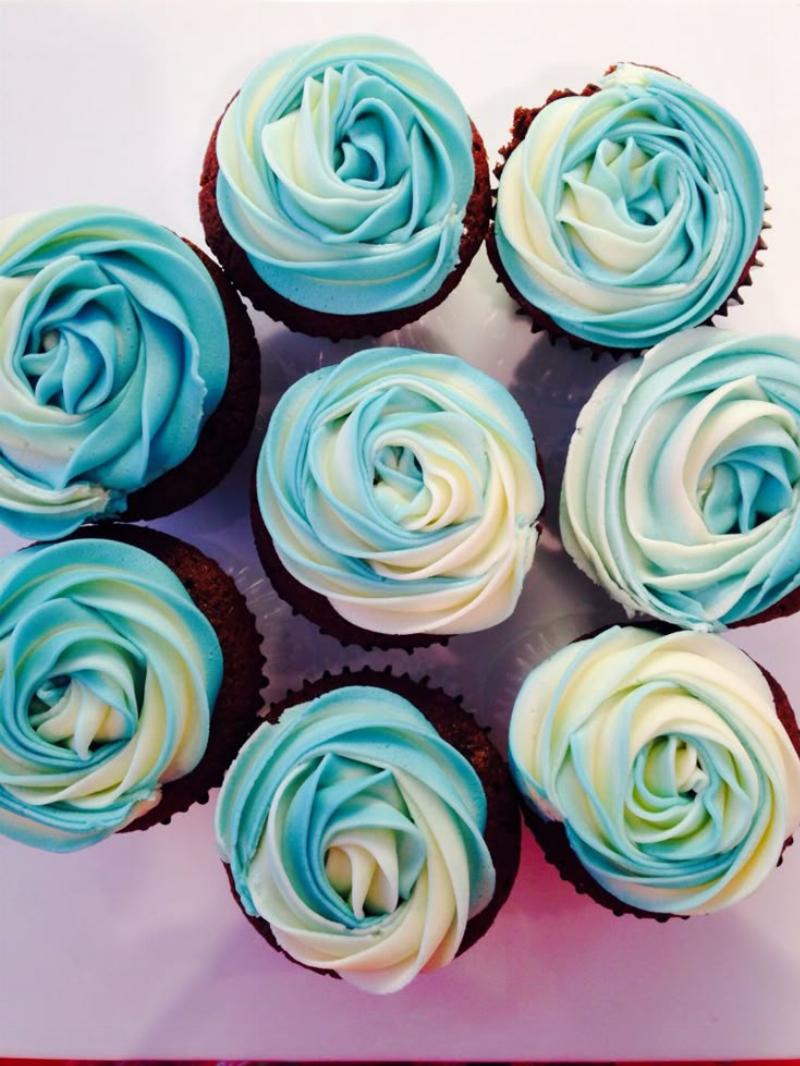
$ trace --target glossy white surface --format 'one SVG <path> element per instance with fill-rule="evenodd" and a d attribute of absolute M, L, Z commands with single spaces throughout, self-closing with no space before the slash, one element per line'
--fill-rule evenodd
<path fill-rule="evenodd" d="M 210 804 L 178 817 L 171 826 L 119 837 L 82 853 L 57 857 L 0 841 L 0 1055 L 128 1057 L 533 1059 L 712 1058 L 800 1055 L 797 1003 L 800 991 L 800 847 L 790 849 L 784 865 L 757 895 L 725 914 L 666 925 L 613 917 L 563 885 L 526 835 L 520 878 L 491 933 L 462 959 L 393 998 L 378 1000 L 293 966 L 264 945 L 233 904 L 213 845 Z M 800 224 L 800 106 L 795 69 L 800 10 L 795 3 L 559 3 L 545 7 L 468 4 L 279 5 L 24 0 L 0 5 L 0 209 L 5 213 L 79 200 L 116 203 L 142 211 L 195 239 L 201 237 L 194 196 L 202 154 L 216 116 L 250 67 L 271 49 L 341 31 L 370 30 L 400 37 L 422 52 L 459 90 L 495 158 L 517 103 L 539 104 L 553 86 L 580 88 L 616 60 L 630 58 L 671 68 L 726 104 L 745 124 L 762 154 L 773 211 L 766 266 L 729 322 L 737 329 L 799 331 L 796 258 Z M 392 655 L 348 652 L 290 613 L 262 579 L 249 536 L 247 489 L 258 440 L 221 487 L 189 510 L 157 524 L 195 542 L 234 573 L 258 614 L 269 657 L 270 698 L 300 678 L 351 663 L 391 664 L 459 692 L 502 745 L 514 690 L 527 668 L 564 641 L 620 617 L 618 610 L 573 568 L 560 549 L 552 522 L 565 450 L 579 404 L 613 364 L 533 336 L 502 293 L 482 252 L 456 293 L 440 308 L 387 341 L 461 354 L 509 384 L 532 422 L 549 482 L 548 527 L 515 618 L 487 634 L 456 638 L 444 649 Z M 294 336 L 257 314 L 265 383 L 259 427 L 282 389 L 303 372 L 357 349 Z M 800 707 L 799 618 L 740 632 L 734 639 L 774 672 Z"/>

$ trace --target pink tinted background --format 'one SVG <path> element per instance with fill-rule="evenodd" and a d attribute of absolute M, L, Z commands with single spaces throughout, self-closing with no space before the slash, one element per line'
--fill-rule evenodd
<path fill-rule="evenodd" d="M 565 887 L 526 836 L 519 880 L 492 932 L 459 962 L 390 999 L 374 999 L 299 969 L 265 948 L 232 903 L 212 839 L 213 800 L 163 828 L 119 837 L 79 854 L 55 857 L 0 840 L 0 1054 L 112 1058 L 165 1057 L 516 1059 L 734 1057 L 800 1054 L 797 1006 L 800 995 L 800 848 L 791 849 L 784 866 L 755 897 L 721 916 L 666 925 L 614 918 Z M 338 32 L 373 31 L 400 37 L 423 53 L 460 91 L 494 158 L 517 104 L 538 104 L 554 86 L 580 88 L 613 61 L 630 58 L 672 69 L 722 101 L 745 123 L 762 155 L 774 210 L 766 266 L 729 322 L 738 329 L 795 329 L 800 105 L 796 88 L 797 4 L 563 3 L 546 7 L 469 4 L 316 5 L 42 2 L 0 4 L 0 201 L 3 213 L 81 201 L 115 203 L 139 210 L 201 240 L 194 195 L 205 142 L 219 112 L 253 64 L 274 49 Z M 383 341 L 458 353 L 508 383 L 532 422 L 551 486 L 548 526 L 515 618 L 494 630 L 413 655 L 353 654 L 289 614 L 259 573 L 247 521 L 247 481 L 258 442 L 216 493 L 159 526 L 191 539 L 235 574 L 258 615 L 269 657 L 270 698 L 296 680 L 350 663 L 389 664 L 463 693 L 502 746 L 512 696 L 527 668 L 565 641 L 620 616 L 561 553 L 553 518 L 564 453 L 578 407 L 612 365 L 533 336 L 509 306 L 482 253 L 455 294 L 427 318 Z M 303 372 L 357 349 L 294 336 L 257 314 L 266 381 L 259 427 L 280 392 Z M 800 704 L 797 619 L 738 633 L 734 640 L 761 659 Z"/>

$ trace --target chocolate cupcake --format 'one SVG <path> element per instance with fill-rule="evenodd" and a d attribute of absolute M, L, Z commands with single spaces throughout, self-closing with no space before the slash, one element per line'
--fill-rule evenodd
<path fill-rule="evenodd" d="M 491 205 L 487 156 L 481 138 L 451 87 L 420 57 L 399 42 L 359 34 L 283 51 L 254 70 L 223 113 L 210 140 L 201 177 L 199 205 L 207 242 L 240 291 L 261 310 L 295 330 L 336 340 L 381 334 L 418 319 L 452 292 L 486 236 Z"/>
<path fill-rule="evenodd" d="M 575 888 L 615 912 L 662 920 L 711 913 L 735 903 L 755 891 L 777 865 L 800 821 L 800 734 L 793 711 L 780 685 L 742 652 L 714 634 L 615 626 L 563 648 L 533 670 L 520 690 L 511 718 L 509 757 L 514 778 L 529 807 L 528 820 L 548 859 Z"/>
<path fill-rule="evenodd" d="M 127 211 L 101 207 L 69 207 L 3 220 L 0 230 L 0 522 L 27 539 L 59 539 L 85 522 L 103 518 L 151 518 L 181 508 L 213 488 L 243 450 L 252 427 L 258 402 L 260 366 L 253 330 L 243 304 L 216 264 L 168 230 Z"/>
<path fill-rule="evenodd" d="M 251 732 L 261 706 L 262 659 L 255 623 L 233 581 L 196 548 L 154 530 L 116 525 L 102 539 L 82 532 L 67 540 L 25 548 L 0 563 L 0 832 L 20 842 L 54 851 L 67 851 L 91 845 L 120 830 L 148 828 L 197 802 L 205 802 L 244 738 Z"/>
<path fill-rule="evenodd" d="M 273 412 L 257 464 L 252 518 L 260 557 L 278 593 L 302 614 L 342 641 L 370 648 L 413 647 L 454 634 L 484 629 L 502 621 L 514 611 L 537 544 L 544 491 L 530 427 L 512 395 L 501 384 L 456 357 L 396 348 L 369 349 L 303 377 L 286 392 Z"/>
<path fill-rule="evenodd" d="M 579 567 L 632 614 L 638 612 L 684 628 L 715 629 L 758 622 L 797 610 L 800 598 L 800 339 L 777 335 L 744 335 L 701 326 L 665 340 L 639 360 L 615 368 L 598 386 L 581 413 L 567 453 L 559 521 L 565 548 Z"/>
<path fill-rule="evenodd" d="M 519 862 L 520 815 L 507 767 L 485 733 L 455 700 L 420 683 L 367 669 L 309 683 L 271 708 L 269 719 L 246 743 L 225 777 L 216 814 L 217 841 L 238 904 L 265 939 L 294 962 L 345 980 L 368 992 L 389 994 L 404 987 L 419 974 L 444 967 L 486 933 L 509 894 Z"/>
<path fill-rule="evenodd" d="M 707 322 L 737 296 L 739 286 L 750 283 L 749 273 L 763 244 L 764 186 L 759 159 L 744 129 L 723 108 L 684 82 L 657 68 L 626 63 L 611 67 L 599 85 L 588 85 L 580 94 L 556 90 L 541 108 L 516 110 L 510 143 L 502 150 L 495 220 L 488 242 L 489 254 L 500 280 L 537 329 L 600 350 L 643 350 L 674 332 Z"/>

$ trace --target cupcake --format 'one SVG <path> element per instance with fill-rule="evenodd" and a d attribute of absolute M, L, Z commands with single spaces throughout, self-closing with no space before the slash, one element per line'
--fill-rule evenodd
<path fill-rule="evenodd" d="M 163 227 L 118 208 L 68 207 L 0 220 L 0 521 L 16 534 L 31 539 L 59 539 L 85 522 L 103 518 L 148 519 L 183 507 L 214 487 L 242 451 L 252 429 L 259 393 L 259 355 L 245 307 L 214 262 Z"/>
<path fill-rule="evenodd" d="M 507 768 L 486 734 L 453 698 L 412 680 L 366 669 L 311 683 L 273 707 L 268 720 L 247 741 L 226 775 L 216 811 L 217 840 L 235 899 L 262 937 L 296 963 L 342 979 L 371 993 L 389 993 L 403 988 L 419 974 L 444 967 L 488 931 L 511 888 L 519 862 L 520 834 L 519 811 Z"/>
<path fill-rule="evenodd" d="M 387 332 L 413 321 L 441 302 L 455 287 L 486 236 L 490 211 L 489 173 L 483 141 L 451 87 L 419 56 L 401 43 L 359 34 L 283 51 L 255 69 L 227 107 L 212 134 L 202 171 L 199 204 L 207 242 L 241 292 L 257 307 L 294 330 L 337 340 Z"/>
<path fill-rule="evenodd" d="M 257 719 L 263 663 L 253 619 L 231 579 L 194 547 L 161 533 L 139 527 L 114 526 L 104 539 L 81 534 L 64 541 L 26 548 L 0 561 L 0 833 L 20 842 L 54 851 L 68 851 L 94 844 L 119 830 L 147 828 L 206 798 Z"/>
<path fill-rule="evenodd" d="M 723 108 L 681 80 L 655 68 L 627 63 L 611 67 L 599 85 L 588 85 L 580 94 L 554 91 L 542 108 L 516 110 L 510 143 L 502 151 L 494 228 L 487 243 L 490 257 L 502 283 L 539 330 L 599 349 L 639 350 L 654 345 L 675 331 L 708 322 L 716 313 L 725 313 L 729 298 L 738 296 L 738 286 L 750 283 L 749 272 L 763 243 L 764 186 L 758 155 L 743 128 Z"/>
<path fill-rule="evenodd" d="M 668 338 L 638 361 L 617 367 L 601 382 L 581 412 L 568 450 L 561 498 L 560 521 L 564 546 L 579 567 L 631 613 L 639 612 L 685 628 L 715 630 L 793 613 L 800 602 L 800 340 L 780 335 L 740 335 L 706 326 Z"/>
<path fill-rule="evenodd" d="M 714 912 L 739 901 L 757 889 L 776 865 L 800 822 L 800 736 L 792 708 L 779 685 L 740 650 L 712 634 L 616 626 L 562 648 L 531 672 L 517 696 L 510 724 L 509 757 L 514 778 L 529 807 L 529 822 L 547 857 L 577 889 L 613 911 L 664 920 Z"/>
<path fill-rule="evenodd" d="M 411 647 L 495 625 L 512 614 L 534 556 L 544 495 L 531 429 L 511 394 L 501 384 L 456 357 L 396 348 L 374 348 L 303 377 L 286 392 L 273 412 L 257 464 L 252 518 L 260 557 L 277 591 L 299 612 L 342 641 L 368 647 Z"/>

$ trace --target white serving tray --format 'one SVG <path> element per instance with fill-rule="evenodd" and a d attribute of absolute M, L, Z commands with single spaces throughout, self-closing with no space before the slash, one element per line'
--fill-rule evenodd
<path fill-rule="evenodd" d="M 378 999 L 300 969 L 267 948 L 234 906 L 212 841 L 212 801 L 163 827 L 115 838 L 81 853 L 58 857 L 0 840 L 0 1055 L 109 1058 L 432 1059 L 640 1059 L 800 1055 L 800 845 L 757 895 L 726 914 L 665 925 L 613 917 L 562 884 L 526 833 L 519 879 L 492 931 L 461 960 L 392 998 Z M 397 36 L 421 51 L 458 88 L 495 159 L 516 104 L 539 104 L 553 87 L 580 88 L 615 60 L 630 59 L 666 66 L 719 99 L 741 118 L 762 153 L 774 211 L 765 268 L 730 322 L 739 329 L 800 330 L 797 257 L 800 234 L 800 109 L 796 64 L 800 8 L 794 3 L 619 3 L 350 5 L 28 1 L 0 5 L 0 214 L 78 201 L 115 203 L 140 210 L 195 239 L 202 238 L 194 200 L 202 155 L 215 118 L 251 66 L 266 54 L 298 41 L 362 29 Z M 553 522 L 563 457 L 577 408 L 612 364 L 532 336 L 500 289 L 482 252 L 457 291 L 442 307 L 386 341 L 460 354 L 509 384 L 531 420 L 549 478 L 548 526 L 515 618 L 487 634 L 453 639 L 447 648 L 391 655 L 347 651 L 292 614 L 272 593 L 256 562 L 247 518 L 248 482 L 258 440 L 216 493 L 158 525 L 198 544 L 233 572 L 257 613 L 269 654 L 270 698 L 299 679 L 350 663 L 390 664 L 460 692 L 502 747 L 514 689 L 530 665 L 572 637 L 619 618 L 619 613 L 563 557 Z M 259 432 L 277 395 L 303 372 L 357 349 L 295 336 L 256 315 L 265 375 Z M 799 618 L 738 633 L 734 639 L 774 672 L 800 707 Z"/>

